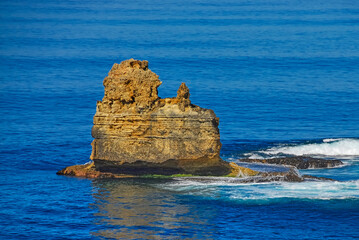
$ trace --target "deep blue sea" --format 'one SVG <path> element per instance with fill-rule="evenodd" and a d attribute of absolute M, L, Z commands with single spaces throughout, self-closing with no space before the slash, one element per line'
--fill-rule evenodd
<path fill-rule="evenodd" d="M 0 0 L 0 239 L 340 239 L 359 239 L 359 2 L 346 0 L 259 0 L 255 1 L 239 0 L 206 1 L 202 0 L 82 1 L 35 0 L 29 1 Z M 93 180 L 59 176 L 54 173 L 67 166 L 88 163 L 91 150 L 91 129 L 97 101 L 102 99 L 104 91 L 102 82 L 113 64 L 129 58 L 148 60 L 150 69 L 158 74 L 163 83 L 159 89 L 160 97 L 174 97 L 181 82 L 186 82 L 190 89 L 192 103 L 214 110 L 219 118 L 223 159 L 233 161 L 246 157 L 263 158 L 281 155 L 304 155 L 343 160 L 345 167 L 300 171 L 302 173 L 335 178 L 337 182 L 320 181 L 297 183 L 234 184 L 218 181 L 203 183 L 187 180 L 138 180 Z"/>

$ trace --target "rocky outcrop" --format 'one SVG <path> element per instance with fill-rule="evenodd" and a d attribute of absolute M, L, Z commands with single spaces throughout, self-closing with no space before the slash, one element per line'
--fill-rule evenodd
<path fill-rule="evenodd" d="M 161 99 L 158 95 L 157 89 L 161 84 L 159 77 L 148 68 L 148 62 L 130 59 L 119 64 L 114 64 L 108 75 L 104 80 L 105 94 L 103 100 L 98 102 L 92 132 L 94 139 L 92 143 L 92 153 L 90 158 L 94 161 L 96 169 L 101 172 L 122 173 L 138 175 L 147 174 L 161 174 L 168 175 L 182 173 L 201 175 L 225 175 L 231 173 L 231 166 L 219 157 L 221 146 L 218 126 L 219 120 L 212 110 L 201 108 L 191 103 L 189 89 L 183 82 L 179 88 L 176 97 Z"/>
<path fill-rule="evenodd" d="M 307 181 L 339 181 L 337 180 L 336 180 L 332 178 L 322 177 L 318 177 L 310 175 L 302 175 L 302 178 Z"/>
<path fill-rule="evenodd" d="M 238 160 L 242 162 L 261 163 L 269 164 L 288 165 L 293 166 L 299 169 L 305 169 L 326 168 L 330 168 L 343 165 L 343 164 L 344 163 L 339 160 L 330 160 L 317 158 L 307 157 L 298 156 L 294 157 L 273 158 L 269 159 L 240 159 Z"/>
<path fill-rule="evenodd" d="M 175 177 L 181 174 L 192 175 L 190 179 L 198 179 L 202 181 L 214 178 L 210 176 L 221 176 L 215 178 L 242 183 L 278 181 L 284 181 L 299 182 L 308 179 L 322 179 L 310 176 L 302 177 L 295 167 L 287 167 L 282 171 L 256 171 L 239 164 L 225 162 L 219 157 L 221 146 L 220 137 L 218 128 L 219 120 L 212 110 L 202 108 L 191 103 L 189 90 L 185 83 L 180 84 L 176 97 L 161 99 L 158 95 L 157 88 L 162 84 L 158 76 L 148 69 L 148 62 L 131 59 L 118 64 L 114 64 L 108 75 L 104 80 L 105 93 L 102 101 L 98 101 L 92 132 L 93 137 L 91 158 L 93 162 L 89 164 L 71 166 L 61 170 L 56 174 L 90 178 L 125 178 L 159 174 L 168 177 Z M 316 159 L 306 158 L 283 158 L 279 159 L 254 160 L 249 158 L 248 161 L 291 165 L 301 168 L 305 168 L 322 165 L 329 166 L 328 160 L 322 160 L 319 164 Z"/>
<path fill-rule="evenodd" d="M 233 173 L 225 177 L 196 176 L 190 177 L 175 177 L 174 180 L 182 181 L 187 180 L 210 184 L 220 181 L 219 182 L 244 184 L 245 183 L 254 183 L 277 182 L 293 182 L 316 181 L 337 181 L 330 178 L 321 177 L 317 177 L 309 175 L 301 175 L 298 170 L 294 167 L 289 167 L 284 171 L 269 171 L 267 172 L 255 171 L 245 167 L 239 166 L 234 163 L 237 166 L 233 166 Z M 243 174 L 238 175 L 232 174 L 238 170 Z"/>

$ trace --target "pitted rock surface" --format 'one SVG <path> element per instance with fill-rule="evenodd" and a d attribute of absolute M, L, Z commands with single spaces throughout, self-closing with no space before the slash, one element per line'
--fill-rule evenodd
<path fill-rule="evenodd" d="M 108 75 L 104 80 L 105 93 L 102 101 L 98 101 L 92 132 L 93 137 L 91 158 L 94 162 L 97 170 L 117 173 L 142 174 L 166 174 L 187 173 L 201 175 L 224 175 L 230 173 L 231 169 L 228 163 L 222 160 L 219 156 L 221 145 L 218 126 L 219 120 L 212 110 L 202 108 L 191 103 L 189 89 L 183 82 L 177 92 L 177 97 L 161 99 L 158 95 L 157 89 L 161 84 L 159 77 L 148 68 L 148 62 L 131 59 L 118 64 L 114 64 Z"/>

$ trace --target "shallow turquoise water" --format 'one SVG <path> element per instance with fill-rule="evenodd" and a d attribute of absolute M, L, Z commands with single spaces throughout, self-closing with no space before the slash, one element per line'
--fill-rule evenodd
<path fill-rule="evenodd" d="M 0 126 L 1 138 L 0 145 L 1 181 L 0 238 L 7 239 L 239 239 L 354 239 L 359 236 L 359 177 L 359 4 L 352 1 L 232 1 L 180 1 L 162 1 L 31 1 L 0 1 Z M 214 110 L 219 118 L 222 143 L 222 158 L 235 161 L 243 157 L 266 157 L 287 154 L 316 156 L 343 160 L 346 165 L 340 168 L 302 171 L 303 173 L 335 178 L 341 181 L 333 183 L 319 182 L 240 185 L 217 181 L 204 184 L 186 180 L 87 180 L 54 175 L 56 171 L 68 165 L 87 163 L 91 151 L 91 129 L 96 101 L 103 97 L 102 81 L 113 64 L 132 57 L 149 60 L 150 69 L 159 75 L 163 83 L 159 90 L 160 97 L 174 97 L 182 80 L 189 86 L 192 103 Z"/>

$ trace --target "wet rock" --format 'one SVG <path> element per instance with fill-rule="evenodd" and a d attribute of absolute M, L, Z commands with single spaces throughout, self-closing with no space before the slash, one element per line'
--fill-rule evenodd
<path fill-rule="evenodd" d="M 307 157 L 298 156 L 294 157 L 273 158 L 269 159 L 240 159 L 239 161 L 243 162 L 260 163 L 271 164 L 284 165 L 288 165 L 293 166 L 299 169 L 305 169 L 326 168 L 330 168 L 343 165 L 343 164 L 344 163 L 339 160 L 330 160 L 317 158 Z"/>
<path fill-rule="evenodd" d="M 239 180 L 243 183 L 249 183 L 272 182 L 282 182 L 280 181 L 288 182 L 292 182 L 315 181 L 337 181 L 330 178 L 311 176 L 312 175 L 301 175 L 297 168 L 289 165 L 276 165 L 260 163 L 246 163 L 240 162 L 236 164 L 234 164 L 240 167 L 246 169 L 251 169 L 249 170 L 256 174 L 249 174 L 241 179 Z M 234 163 L 230 163 L 233 168 L 235 169 L 233 166 Z"/>
<path fill-rule="evenodd" d="M 124 178 L 133 177 L 135 176 L 127 175 L 123 175 L 115 174 L 107 172 L 101 172 L 95 169 L 94 163 L 92 161 L 92 163 L 81 165 L 76 165 L 67 167 L 61 170 L 56 173 L 58 175 L 63 175 L 79 177 L 88 178 Z"/>
<path fill-rule="evenodd" d="M 230 163 L 231 168 L 232 172 L 226 176 L 218 177 L 210 176 L 175 176 L 169 176 L 170 179 L 179 180 L 189 180 L 204 183 L 211 183 L 219 181 L 229 183 L 253 183 L 276 182 L 291 182 L 314 181 L 335 181 L 334 179 L 322 177 L 317 177 L 309 175 L 305 175 L 301 176 L 296 168 L 289 168 L 285 171 L 275 172 L 276 171 L 265 172 L 261 172 L 252 170 L 252 169 L 240 166 L 235 163 Z M 62 170 L 57 172 L 58 175 L 63 175 L 87 178 L 133 178 L 137 175 L 123 174 L 118 174 L 107 172 L 103 172 L 96 170 L 94 163 L 90 163 L 83 165 L 78 165 L 67 167 Z M 157 178 L 162 175 L 153 175 L 154 178 Z M 152 177 L 147 175 L 146 175 L 145 178 Z"/>
<path fill-rule="evenodd" d="M 273 182 L 293 182 L 316 181 L 337 181 L 330 178 L 321 177 L 317 177 L 309 175 L 305 175 L 301 176 L 297 169 L 294 166 L 286 171 L 276 172 L 260 172 L 254 171 L 257 173 L 244 176 L 246 175 L 240 176 L 235 176 L 229 175 L 226 177 L 197 176 L 187 177 L 178 177 L 173 179 L 180 181 L 188 180 L 203 183 L 207 183 L 207 184 L 219 182 L 228 183 L 234 183 L 243 184 Z M 248 169 L 252 172 L 253 170 Z"/>
<path fill-rule="evenodd" d="M 212 183 L 220 181 L 226 183 L 236 183 L 240 184 L 249 183 L 253 183 L 276 182 L 303 182 L 304 180 L 295 168 L 291 168 L 284 172 L 257 172 L 254 174 L 239 176 L 232 176 L 230 175 L 226 177 L 221 177 L 199 176 L 189 177 L 173 178 L 179 181 L 187 180 L 199 182 L 204 183 Z M 252 172 L 253 170 L 248 169 Z"/>
<path fill-rule="evenodd" d="M 314 181 L 337 181 L 337 180 L 330 178 L 322 177 L 318 177 L 310 175 L 302 175 L 302 176 L 305 180 Z"/>
<path fill-rule="evenodd" d="M 257 182 L 266 182 L 277 181 L 296 182 L 300 182 L 304 181 L 303 177 L 300 174 L 296 168 L 292 167 L 293 168 L 289 168 L 288 171 L 282 172 L 261 172 L 258 177 L 260 179 L 255 181 Z"/>
<path fill-rule="evenodd" d="M 227 177 L 246 177 L 255 176 L 259 174 L 259 172 L 246 167 L 240 166 L 233 162 L 229 163 L 231 168 L 231 173 L 227 175 L 229 176 Z"/>

